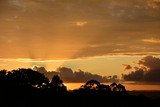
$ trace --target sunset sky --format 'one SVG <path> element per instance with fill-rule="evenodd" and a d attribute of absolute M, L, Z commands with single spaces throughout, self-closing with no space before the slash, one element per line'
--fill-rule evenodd
<path fill-rule="evenodd" d="M 115 74 L 120 75 L 125 72 L 123 64 L 134 64 L 143 57 L 148 55 L 152 55 L 160 58 L 160 0 L 0 0 L 0 69 L 15 69 L 21 67 L 32 67 L 35 65 L 42 66 L 51 71 L 60 66 L 64 66 L 69 67 L 75 70 L 80 69 L 93 73 L 104 75 L 111 75 Z"/>

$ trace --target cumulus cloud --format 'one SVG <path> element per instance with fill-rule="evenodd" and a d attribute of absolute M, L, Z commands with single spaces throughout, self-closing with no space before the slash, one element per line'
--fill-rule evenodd
<path fill-rule="evenodd" d="M 151 70 L 160 69 L 160 58 L 158 58 L 151 56 L 146 56 L 148 57 L 144 57 L 144 58 L 140 60 L 138 64 L 142 65 L 150 69 Z"/>
<path fill-rule="evenodd" d="M 132 68 L 132 66 L 131 65 L 123 64 L 121 64 L 125 67 L 124 70 L 131 70 Z"/>
<path fill-rule="evenodd" d="M 43 67 L 34 66 L 32 69 L 39 72 L 43 74 L 47 73 L 47 70 Z"/>
<path fill-rule="evenodd" d="M 158 58 L 151 56 L 147 56 L 145 57 L 140 60 L 139 60 L 138 64 L 141 66 L 137 67 L 134 67 L 134 71 L 132 71 L 132 72 L 128 74 L 124 74 L 122 75 L 125 80 L 130 81 L 139 81 L 143 82 L 141 81 L 146 82 L 160 82 L 160 58 Z"/>
<path fill-rule="evenodd" d="M 115 82 L 119 81 L 117 76 L 116 75 L 105 77 L 107 76 L 102 76 L 97 74 L 93 74 L 88 72 L 83 71 L 79 69 L 78 71 L 74 71 L 70 68 L 64 67 L 60 67 L 58 68 L 54 71 L 48 71 L 43 67 L 38 67 L 36 66 L 32 69 L 34 70 L 44 74 L 47 77 L 51 80 L 54 75 L 59 75 L 65 83 L 66 82 L 87 82 L 89 80 L 94 79 L 101 82 Z"/>

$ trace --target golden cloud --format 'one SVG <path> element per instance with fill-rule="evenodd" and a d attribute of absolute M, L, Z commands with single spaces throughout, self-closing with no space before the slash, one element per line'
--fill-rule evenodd
<path fill-rule="evenodd" d="M 160 39 L 154 38 L 148 38 L 150 39 L 145 39 L 141 40 L 144 42 L 153 43 L 160 43 Z"/>

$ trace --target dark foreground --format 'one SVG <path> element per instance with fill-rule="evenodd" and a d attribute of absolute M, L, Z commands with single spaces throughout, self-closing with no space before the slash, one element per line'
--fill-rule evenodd
<path fill-rule="evenodd" d="M 140 94 L 137 96 L 132 94 L 132 95 L 126 93 L 126 94 L 118 92 L 108 93 L 103 93 L 91 92 L 93 91 L 88 92 L 77 90 L 73 92 L 69 92 L 61 94 L 58 95 L 58 94 L 51 92 L 47 92 L 47 93 L 43 91 L 31 90 L 15 89 L 11 89 L 9 90 L 1 91 L 0 96 L 0 106 L 3 107 L 157 107 L 159 106 L 156 106 L 160 104 L 160 98 L 153 98 L 145 97 L 144 95 L 140 95 Z"/>
<path fill-rule="evenodd" d="M 66 86 L 64 86 L 63 82 L 60 78 L 59 76 L 53 76 L 52 80 L 50 81 L 42 74 L 39 73 L 30 69 L 18 69 L 20 70 L 15 70 L 11 72 L 1 71 L 0 72 L 0 107 L 157 107 L 159 106 L 160 98 L 160 92 L 127 92 L 125 88 L 122 84 L 118 84 L 114 83 L 110 85 L 106 85 L 102 84 L 95 80 L 91 80 L 87 82 L 77 90 L 68 91 Z"/>

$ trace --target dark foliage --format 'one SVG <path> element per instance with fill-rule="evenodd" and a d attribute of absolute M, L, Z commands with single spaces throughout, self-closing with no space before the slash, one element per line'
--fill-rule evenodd
<path fill-rule="evenodd" d="M 63 83 L 63 82 L 58 75 L 53 76 L 51 82 L 42 74 L 36 71 L 34 71 L 30 69 L 19 69 L 17 70 L 10 71 L 2 70 L 0 72 L 0 104 L 4 107 L 62 107 L 75 107 L 79 106 L 82 107 L 100 107 L 104 106 L 109 107 L 132 107 L 138 106 L 142 107 L 151 106 L 153 107 L 158 103 L 159 99 L 153 100 L 150 99 L 144 96 L 139 96 L 131 95 L 127 94 L 125 87 L 121 84 L 112 83 L 111 85 L 105 85 L 95 80 L 91 80 L 87 82 L 77 90 L 67 91 L 66 85 L 65 87 Z"/>

